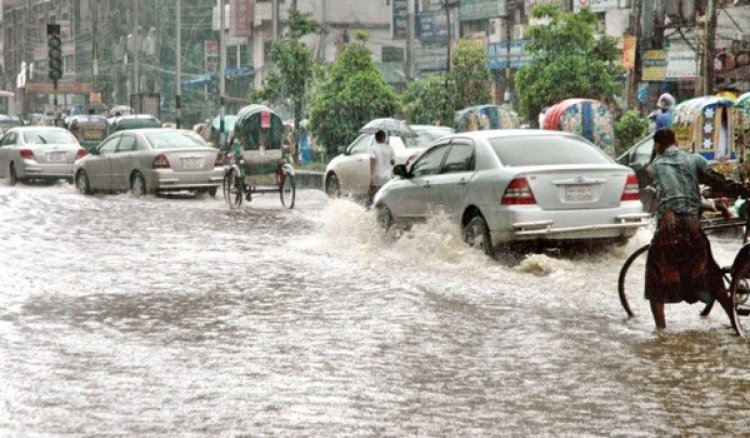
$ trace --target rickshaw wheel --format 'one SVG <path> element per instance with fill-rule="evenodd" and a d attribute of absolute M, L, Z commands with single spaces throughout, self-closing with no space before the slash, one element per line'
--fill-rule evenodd
<path fill-rule="evenodd" d="M 282 205 L 291 210 L 294 206 L 296 197 L 296 184 L 295 177 L 290 172 L 285 170 L 284 175 L 283 182 L 279 185 L 280 198 Z"/>
<path fill-rule="evenodd" d="M 235 169 L 231 169 L 224 177 L 223 182 L 223 191 L 224 199 L 231 210 L 241 207 L 244 200 L 244 190 L 242 182 Z"/>
<path fill-rule="evenodd" d="M 730 301 L 732 308 L 731 322 L 734 329 L 740 337 L 746 337 L 746 332 L 750 325 L 748 318 L 750 315 L 750 303 L 747 302 L 750 297 L 750 261 L 746 261 L 733 271 L 730 289 Z"/>

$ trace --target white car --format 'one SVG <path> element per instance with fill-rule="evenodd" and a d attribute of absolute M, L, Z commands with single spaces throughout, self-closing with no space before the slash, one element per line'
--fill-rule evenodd
<path fill-rule="evenodd" d="M 328 163 L 324 173 L 324 190 L 331 197 L 347 196 L 362 197 L 368 195 L 370 176 L 369 159 L 369 148 L 374 140 L 374 134 L 361 134 L 343 152 Z M 453 129 L 449 127 L 426 125 L 411 125 L 412 130 L 416 131 L 417 137 L 403 138 L 391 135 L 388 140 L 395 153 L 395 164 L 406 164 L 414 161 L 425 149 L 429 144 L 438 139 L 453 133 Z"/>
<path fill-rule="evenodd" d="M 403 166 L 395 166 L 394 173 L 399 176 L 383 186 L 373 201 L 381 225 L 406 224 L 423 221 L 435 211 L 441 211 L 458 224 L 466 242 L 490 254 L 501 244 L 534 241 L 582 241 L 625 242 L 640 228 L 648 225 L 650 216 L 641 206 L 636 176 L 630 168 L 618 164 L 598 148 L 581 137 L 558 131 L 536 130 L 489 130 L 457 134 L 443 138 L 426 150 L 408 170 Z"/>
<path fill-rule="evenodd" d="M 18 182 L 37 180 L 53 181 L 59 179 L 66 179 L 72 182 L 74 161 L 86 155 L 86 151 L 69 131 L 58 127 L 32 126 L 10 128 L 0 139 L 0 178 L 8 178 L 9 185 L 14 185 Z"/>

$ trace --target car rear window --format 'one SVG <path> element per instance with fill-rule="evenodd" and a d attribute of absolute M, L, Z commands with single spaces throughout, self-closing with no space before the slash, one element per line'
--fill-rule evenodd
<path fill-rule="evenodd" d="M 77 143 L 77 140 L 69 132 L 60 130 L 62 131 L 27 131 L 23 132 L 23 136 L 26 143 L 31 144 L 56 144 Z"/>
<path fill-rule="evenodd" d="M 165 132 L 157 132 L 146 134 L 146 138 L 154 149 L 169 149 L 192 148 L 201 148 L 212 149 L 202 139 L 187 132 L 183 133 L 177 133 L 170 130 Z"/>
<path fill-rule="evenodd" d="M 504 166 L 515 167 L 520 166 L 543 165 L 592 164 L 609 164 L 613 163 L 612 159 L 594 145 L 573 137 L 553 135 L 537 135 L 533 136 L 503 137 L 488 139 L 498 157 Z"/>

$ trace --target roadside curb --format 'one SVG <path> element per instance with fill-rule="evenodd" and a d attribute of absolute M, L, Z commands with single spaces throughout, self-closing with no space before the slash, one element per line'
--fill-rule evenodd
<path fill-rule="evenodd" d="M 303 170 L 295 169 L 295 175 L 296 185 L 298 188 L 313 189 L 323 190 L 323 172 L 319 171 L 315 171 Z"/>

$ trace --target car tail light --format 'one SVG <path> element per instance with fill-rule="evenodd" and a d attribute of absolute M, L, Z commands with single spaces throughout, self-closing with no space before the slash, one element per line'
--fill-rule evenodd
<path fill-rule="evenodd" d="M 501 203 L 504 205 L 525 205 L 536 204 L 535 198 L 526 178 L 514 178 L 508 185 L 502 198 Z"/>
<path fill-rule="evenodd" d="M 85 149 L 79 149 L 76 154 L 75 160 L 81 159 L 82 158 L 89 154 L 88 153 Z"/>
<path fill-rule="evenodd" d="M 639 194 L 639 187 L 637 178 L 635 174 L 629 174 L 626 181 L 624 189 L 622 194 L 621 201 L 632 201 L 640 199 Z"/>
<path fill-rule="evenodd" d="M 155 169 L 168 169 L 170 168 L 170 164 L 165 154 L 160 154 L 155 157 L 152 168 Z"/>
<path fill-rule="evenodd" d="M 32 150 L 28 149 L 22 149 L 19 151 L 21 159 L 33 159 L 33 154 Z"/>
<path fill-rule="evenodd" d="M 221 153 L 217 153 L 214 166 L 217 167 L 222 167 L 223 165 L 223 157 Z"/>

